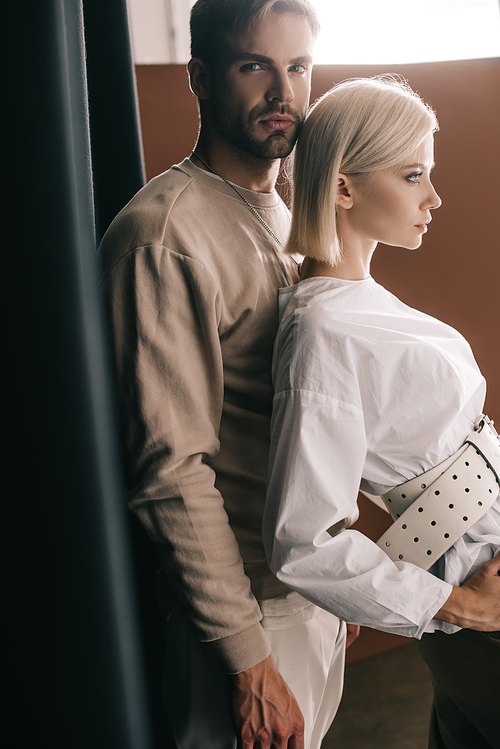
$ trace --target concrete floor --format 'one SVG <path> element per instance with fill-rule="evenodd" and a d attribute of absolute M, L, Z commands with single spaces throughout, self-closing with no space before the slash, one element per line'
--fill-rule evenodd
<path fill-rule="evenodd" d="M 322 749 L 427 749 L 428 724 L 432 699 L 432 688 L 427 668 L 423 662 L 414 643 L 409 644 L 347 665 L 343 698 L 335 720 L 322 745 Z"/>

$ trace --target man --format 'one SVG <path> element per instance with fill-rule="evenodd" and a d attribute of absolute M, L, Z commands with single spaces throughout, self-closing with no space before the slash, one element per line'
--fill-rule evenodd
<path fill-rule="evenodd" d="M 199 101 L 201 125 L 198 142 L 190 158 L 153 180 L 134 197 L 109 228 L 100 249 L 111 310 L 120 397 L 124 425 L 130 505 L 152 538 L 162 564 L 158 594 L 167 637 L 164 699 L 178 747 L 196 749 L 278 747 L 303 748 L 303 712 L 307 747 L 318 747 L 340 701 L 345 625 L 312 605 L 274 579 L 266 564 L 261 538 L 272 394 L 270 374 L 272 349 L 277 326 L 277 289 L 297 281 L 296 267 L 280 253 L 289 225 L 288 211 L 274 189 L 281 159 L 291 152 L 304 118 L 309 101 L 313 42 L 319 27 L 308 0 L 197 0 L 191 15 L 192 57 L 188 67 L 191 87 Z"/>

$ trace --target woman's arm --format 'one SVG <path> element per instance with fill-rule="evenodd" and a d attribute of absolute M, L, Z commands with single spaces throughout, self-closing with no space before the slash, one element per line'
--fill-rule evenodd
<path fill-rule="evenodd" d="M 273 414 L 268 496 L 265 509 L 263 537 L 269 564 L 278 578 L 313 602 L 352 623 L 419 638 L 433 619 L 481 631 L 500 631 L 500 555 L 487 562 L 462 587 L 453 587 L 414 565 L 402 562 L 395 563 L 373 542 L 356 531 L 346 530 L 331 538 L 327 530 L 355 511 L 358 489 L 367 450 L 362 414 L 352 407 L 311 391 L 291 390 L 276 393 Z"/>
<path fill-rule="evenodd" d="M 444 605 L 452 592 L 452 586 L 416 566 L 402 562 L 394 563 L 375 543 L 357 531 L 345 530 L 332 537 L 328 531 L 333 526 L 354 513 L 367 450 L 363 415 L 360 409 L 311 390 L 294 389 L 278 392 L 274 398 L 268 495 L 264 519 L 263 537 L 269 564 L 277 577 L 315 603 L 349 622 L 417 638 L 423 633 L 436 612 Z"/>

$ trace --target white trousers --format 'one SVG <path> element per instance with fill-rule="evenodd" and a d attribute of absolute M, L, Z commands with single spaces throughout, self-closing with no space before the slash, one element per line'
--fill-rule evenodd
<path fill-rule="evenodd" d="M 345 658 L 345 647 L 346 625 L 336 617 L 322 609 L 318 609 L 316 616 L 303 624 L 279 631 L 265 630 L 271 645 L 273 662 L 295 696 L 304 717 L 305 725 L 305 749 L 319 749 L 322 741 L 336 714 L 342 694 Z"/>
<path fill-rule="evenodd" d="M 164 576 L 159 574 L 159 602 L 164 621 L 165 643 L 165 658 L 162 691 L 164 705 L 177 749 L 236 749 L 236 740 L 230 710 L 229 684 L 227 675 L 221 670 L 210 649 L 195 639 L 190 622 L 186 617 L 172 615 L 172 608 L 167 602 L 169 594 Z M 264 617 L 263 624 L 271 644 L 273 661 L 294 694 L 305 718 L 305 749 L 318 749 L 336 713 L 342 693 L 346 625 L 328 612 L 317 609 L 314 616 L 307 621 L 285 628 L 283 619 L 270 622 Z"/>

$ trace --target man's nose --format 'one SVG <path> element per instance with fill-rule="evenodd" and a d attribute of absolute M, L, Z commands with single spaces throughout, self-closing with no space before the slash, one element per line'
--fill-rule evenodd
<path fill-rule="evenodd" d="M 294 94 L 289 78 L 288 71 L 276 71 L 271 84 L 267 92 L 266 97 L 267 101 L 278 101 L 287 103 L 293 100 Z"/>

